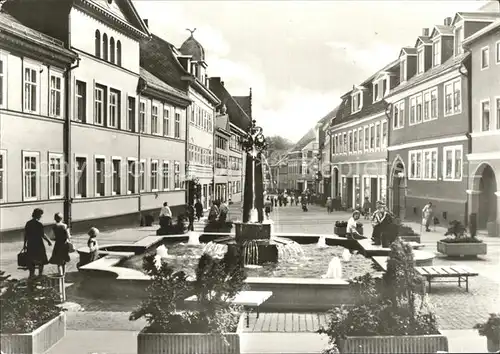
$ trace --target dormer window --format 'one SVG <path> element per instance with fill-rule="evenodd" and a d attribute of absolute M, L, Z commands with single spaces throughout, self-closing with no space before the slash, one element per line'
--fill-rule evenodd
<path fill-rule="evenodd" d="M 381 100 L 388 94 L 390 86 L 389 83 L 390 78 L 388 73 L 381 73 L 373 82 L 373 103 L 377 102 Z"/>
<path fill-rule="evenodd" d="M 355 113 L 360 111 L 362 107 L 363 93 L 362 91 L 355 91 L 352 95 L 351 97 L 352 101 L 352 108 L 351 113 Z"/>
<path fill-rule="evenodd" d="M 441 64 L 441 40 L 439 39 L 434 41 L 432 47 L 433 63 L 433 67 L 437 66 Z"/>
<path fill-rule="evenodd" d="M 401 58 L 401 66 L 400 70 L 401 78 L 401 82 L 403 82 L 407 80 L 407 60 L 405 56 L 402 60 Z"/>
<path fill-rule="evenodd" d="M 462 45 L 464 38 L 464 33 L 463 26 L 460 26 L 455 28 L 455 55 L 458 55 L 463 53 L 463 49 Z"/>
<path fill-rule="evenodd" d="M 417 53 L 417 74 L 420 74 L 424 72 L 425 70 L 425 66 L 424 47 L 422 46 L 418 48 Z"/>

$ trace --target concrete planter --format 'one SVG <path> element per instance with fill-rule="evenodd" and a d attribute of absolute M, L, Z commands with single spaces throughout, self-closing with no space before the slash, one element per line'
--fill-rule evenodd
<path fill-rule="evenodd" d="M 66 335 L 66 318 L 64 313 L 61 313 L 60 315 L 30 333 L 8 334 L 1 334 L 1 347 L 2 353 L 9 354 L 43 354 L 61 340 Z"/>
<path fill-rule="evenodd" d="M 156 354 L 160 353 L 185 354 L 240 354 L 240 335 L 243 331 L 244 321 L 244 316 L 241 316 L 235 333 L 216 334 L 198 333 L 147 333 L 143 330 L 138 334 L 137 341 L 137 354 Z"/>
<path fill-rule="evenodd" d="M 464 256 L 471 257 L 471 256 L 486 255 L 487 253 L 487 244 L 483 242 L 479 243 L 449 243 L 438 241 L 437 244 L 437 251 L 448 256 L 455 257 Z"/>
<path fill-rule="evenodd" d="M 403 241 L 408 242 L 412 242 L 421 243 L 421 236 L 419 235 L 416 235 L 412 236 L 399 236 Z"/>
<path fill-rule="evenodd" d="M 383 336 L 349 337 L 339 341 L 338 346 L 341 353 L 365 354 L 398 353 L 404 354 L 417 353 L 435 353 L 438 351 L 448 351 L 448 341 L 446 337 L 440 334 L 438 335 L 404 336 Z"/>

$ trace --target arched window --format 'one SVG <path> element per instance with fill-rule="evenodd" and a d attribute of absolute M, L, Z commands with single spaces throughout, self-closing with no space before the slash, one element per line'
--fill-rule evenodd
<path fill-rule="evenodd" d="M 100 50 L 101 44 L 101 39 L 100 32 L 101 31 L 97 30 L 95 32 L 95 56 L 100 57 L 101 53 L 101 48 Z"/>
<path fill-rule="evenodd" d="M 122 65 L 121 58 L 121 52 L 122 48 L 121 47 L 121 43 L 119 39 L 116 44 L 116 52 L 117 50 L 116 57 L 117 61 L 116 62 L 118 66 L 120 66 Z"/>
<path fill-rule="evenodd" d="M 115 42 L 113 37 L 111 37 L 110 40 L 109 47 L 110 61 L 113 63 L 115 63 Z"/>
<path fill-rule="evenodd" d="M 105 60 L 108 60 L 108 38 L 106 33 L 104 33 L 103 36 L 102 46 L 103 50 L 103 57 L 101 57 Z"/>

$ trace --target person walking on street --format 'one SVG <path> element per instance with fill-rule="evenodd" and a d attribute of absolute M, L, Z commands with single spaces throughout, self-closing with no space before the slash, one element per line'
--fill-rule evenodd
<path fill-rule="evenodd" d="M 377 200 L 377 210 L 373 213 L 372 218 L 373 231 L 372 236 L 372 240 L 374 245 L 381 245 L 382 243 L 382 234 L 383 222 L 387 215 L 387 213 L 385 209 L 385 205 L 381 202 Z"/>
<path fill-rule="evenodd" d="M 195 212 L 194 208 L 192 204 L 186 204 L 186 213 L 188 220 L 189 224 L 188 225 L 188 231 L 194 231 L 194 224 Z"/>
<path fill-rule="evenodd" d="M 89 263 L 94 261 L 98 259 L 99 249 L 97 238 L 99 231 L 97 228 L 93 227 L 88 231 L 89 238 L 87 242 L 87 246 L 89 247 L 90 255 L 89 259 Z"/>
<path fill-rule="evenodd" d="M 270 212 L 272 211 L 272 204 L 270 200 L 269 195 L 266 199 L 264 206 L 265 210 L 265 215 L 268 220 L 270 216 Z"/>
<path fill-rule="evenodd" d="M 424 207 L 422 210 L 422 223 L 425 227 L 426 228 L 425 231 L 427 232 L 431 231 L 429 227 L 433 216 L 433 206 L 431 202 L 428 202 Z"/>
<path fill-rule="evenodd" d="M 367 220 L 370 218 L 371 206 L 371 204 L 368 197 L 366 195 L 363 205 L 363 211 L 364 219 Z"/>
<path fill-rule="evenodd" d="M 327 197 L 326 206 L 328 214 L 332 213 L 333 209 L 333 203 L 331 198 L 329 197 Z"/>
<path fill-rule="evenodd" d="M 200 200 L 201 199 L 197 199 L 195 205 L 195 209 L 197 220 L 199 221 L 202 216 L 203 218 L 203 206 Z"/>
<path fill-rule="evenodd" d="M 54 244 L 52 255 L 49 261 L 50 265 L 51 264 L 57 265 L 58 269 L 60 275 L 65 275 L 65 267 L 66 263 L 70 261 L 69 250 L 69 242 L 71 237 L 67 225 L 62 222 L 63 218 L 60 212 L 54 215 L 55 224 L 52 229 L 53 231 L 55 243 Z"/>
<path fill-rule="evenodd" d="M 43 224 L 39 221 L 43 215 L 43 209 L 36 208 L 32 214 L 32 219 L 26 223 L 24 231 L 24 248 L 26 251 L 28 262 L 27 267 L 29 271 L 29 278 L 35 277 L 35 269 L 38 268 L 39 272 L 39 276 L 43 275 L 44 265 L 48 264 L 48 260 L 44 243 L 44 239 L 50 247 L 52 244 L 48 237 L 45 234 Z"/>

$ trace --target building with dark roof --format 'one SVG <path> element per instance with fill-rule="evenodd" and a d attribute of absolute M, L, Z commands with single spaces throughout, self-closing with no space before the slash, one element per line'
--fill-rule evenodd
<path fill-rule="evenodd" d="M 460 220 L 467 223 L 467 198 L 464 191 L 469 189 L 466 164 L 466 156 L 472 152 L 469 136 L 471 111 L 470 86 L 471 59 L 469 53 L 464 51 L 462 45 L 465 40 L 500 17 L 500 13 L 491 13 L 483 12 L 473 13 L 458 12 L 453 18 L 446 18 L 443 25 L 435 26 L 430 37 L 430 42 L 417 41 L 414 55 L 402 50 L 400 57 L 400 83 L 392 89 L 385 99 L 390 106 L 391 112 L 388 155 L 388 205 L 393 212 L 402 218 L 411 218 L 420 220 L 422 207 L 429 201 L 433 203 L 435 215 L 443 225 L 452 220 Z"/>
<path fill-rule="evenodd" d="M 355 208 L 363 205 L 366 198 L 373 203 L 386 198 L 386 182 L 388 134 L 388 118 L 386 114 L 386 104 L 384 100 L 392 89 L 399 83 L 399 61 L 395 60 L 385 66 L 358 85 L 353 86 L 352 90 L 344 95 L 329 129 L 331 152 L 331 160 L 330 158 L 332 196 L 340 196 L 343 206 L 347 208 Z M 414 51 L 407 48 L 400 53 L 411 56 Z"/>
<path fill-rule="evenodd" d="M 215 198 L 221 200 L 228 200 L 232 202 L 241 202 L 243 193 L 244 175 L 243 166 L 245 166 L 245 158 L 240 141 L 251 125 L 251 117 L 247 113 L 240 105 L 240 103 L 251 102 L 251 89 L 249 96 L 240 96 L 238 101 L 228 91 L 220 77 L 213 77 L 209 79 L 209 88 L 219 99 L 221 103 L 217 108 L 215 137 L 216 141 L 215 160 Z"/>
<path fill-rule="evenodd" d="M 471 88 L 472 96 L 470 101 L 471 121 L 471 150 L 467 156 L 468 165 L 466 169 L 468 178 L 467 201 L 469 219 L 475 215 L 478 229 L 487 230 L 488 236 L 498 236 L 500 231 L 500 98 L 500 20 L 495 21 L 464 40 L 464 47 L 470 52 Z"/>

